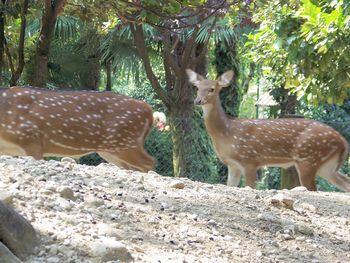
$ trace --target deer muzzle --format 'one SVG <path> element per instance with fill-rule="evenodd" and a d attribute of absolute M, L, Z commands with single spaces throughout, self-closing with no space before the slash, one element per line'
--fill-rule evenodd
<path fill-rule="evenodd" d="M 194 101 L 194 105 L 199 106 L 204 104 L 204 100 L 202 98 L 198 98 L 198 96 Z"/>

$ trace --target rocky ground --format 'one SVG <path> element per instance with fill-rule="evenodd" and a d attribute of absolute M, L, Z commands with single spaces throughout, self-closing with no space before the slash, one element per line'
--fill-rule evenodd
<path fill-rule="evenodd" d="M 51 161 L 35 161 L 30 158 L 20 158 L 0 157 L 0 198 L 18 211 L 33 224 L 41 243 L 24 263 L 47 263 L 70 262 L 74 263 L 129 262 L 286 262 L 326 262 L 339 263 L 350 262 L 350 193 L 308 192 L 303 187 L 288 191 L 260 191 L 247 188 L 230 188 L 223 185 L 212 185 L 181 179 L 167 178 L 152 172 L 146 174 L 119 169 L 112 164 L 102 164 L 96 167 L 77 165 L 68 157 L 63 162 Z"/>

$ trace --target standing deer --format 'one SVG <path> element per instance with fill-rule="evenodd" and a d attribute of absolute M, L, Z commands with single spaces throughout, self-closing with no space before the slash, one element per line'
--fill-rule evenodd
<path fill-rule="evenodd" d="M 313 191 L 317 190 L 315 180 L 316 175 L 323 177 L 344 191 L 350 191 L 350 178 L 338 172 L 348 153 L 348 143 L 339 133 L 329 126 L 313 120 L 303 119 L 251 119 L 229 118 L 225 113 L 221 105 L 219 94 L 222 88 L 228 86 L 233 77 L 233 71 L 229 71 L 220 76 L 216 81 L 206 79 L 192 70 L 186 69 L 189 80 L 198 90 L 194 104 L 202 106 L 206 129 L 211 138 L 216 153 L 222 162 L 228 166 L 228 178 L 227 185 L 236 187 L 240 181 L 241 174 L 245 176 L 247 185 L 254 188 L 256 179 L 256 170 L 264 166 L 272 166 L 286 168 L 295 165 L 302 185 Z"/>
<path fill-rule="evenodd" d="M 149 131 L 153 121 L 152 110 L 147 103 L 111 92 L 65 91 L 54 91 L 15 86 L 7 89 L 0 89 L 0 153 L 18 156 L 29 155 L 37 159 L 41 159 L 46 156 L 66 156 L 77 157 L 91 153 L 96 152 L 104 159 L 109 162 L 125 168 L 129 168 L 144 171 L 153 170 L 155 161 L 143 148 L 145 138 Z"/>

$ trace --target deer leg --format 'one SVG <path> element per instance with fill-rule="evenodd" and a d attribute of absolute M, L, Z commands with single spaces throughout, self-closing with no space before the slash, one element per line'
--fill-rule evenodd
<path fill-rule="evenodd" d="M 325 176 L 319 175 L 323 178 L 335 185 L 340 189 L 343 191 L 348 192 L 350 192 L 350 177 L 338 171 L 332 174 Z"/>
<path fill-rule="evenodd" d="M 41 147 L 37 144 L 32 144 L 24 148 L 26 155 L 34 157 L 37 160 L 42 160 L 43 158 L 43 152 Z"/>
<path fill-rule="evenodd" d="M 138 148 L 123 152 L 117 154 L 120 159 L 124 162 L 133 167 L 143 172 L 148 172 L 146 171 L 154 170 L 155 162 L 154 158 L 153 158 L 142 148 L 140 147 Z"/>
<path fill-rule="evenodd" d="M 229 186 L 233 186 L 235 187 L 239 185 L 240 180 L 241 176 L 241 171 L 236 167 L 231 165 L 229 166 L 228 167 L 228 174 L 227 185 Z"/>
<path fill-rule="evenodd" d="M 340 189 L 346 192 L 350 192 L 350 177 L 347 176 L 338 171 L 337 173 L 336 169 L 338 168 L 339 157 L 340 156 L 336 155 L 328 161 L 321 166 L 317 172 L 317 175 L 325 179 L 335 185 Z"/>
<path fill-rule="evenodd" d="M 248 186 L 254 189 L 255 188 L 256 180 L 256 175 L 257 167 L 253 166 L 247 166 L 249 167 L 245 167 L 244 172 L 245 177 L 246 181 L 246 186 Z"/>
<path fill-rule="evenodd" d="M 127 151 L 114 153 L 99 152 L 102 158 L 109 162 L 113 163 L 126 169 L 131 167 L 138 170 L 145 172 L 149 171 L 154 169 L 155 162 L 153 158 L 149 155 L 142 149 L 138 148 L 134 149 L 132 149 Z"/>
<path fill-rule="evenodd" d="M 116 154 L 111 153 L 107 152 L 98 152 L 98 153 L 103 159 L 109 163 L 112 163 L 119 167 L 130 170 L 130 166 L 123 162 L 119 159 L 118 159 Z"/>
<path fill-rule="evenodd" d="M 313 166 L 309 163 L 299 163 L 295 165 L 298 172 L 301 185 L 306 187 L 309 191 L 317 191 L 316 182 L 315 183 L 316 172 L 314 166 L 312 167 Z"/>

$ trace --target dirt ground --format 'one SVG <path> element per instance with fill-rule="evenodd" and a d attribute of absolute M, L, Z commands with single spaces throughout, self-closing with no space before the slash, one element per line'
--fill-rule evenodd
<path fill-rule="evenodd" d="M 24 263 L 53 263 L 70 262 L 74 263 L 129 262 L 284 262 L 320 262 L 339 263 L 350 262 L 350 194 L 331 192 L 309 192 L 302 188 L 278 191 L 274 190 L 261 191 L 248 188 L 232 188 L 221 185 L 211 185 L 184 179 L 177 179 L 161 176 L 154 172 L 144 173 L 123 170 L 111 164 L 104 164 L 94 167 L 75 164 L 70 157 L 61 162 L 53 161 L 36 161 L 30 158 L 14 158 L 3 156 L 0 160 L 0 192 L 12 206 L 29 220 L 36 230 L 42 243 Z"/>

